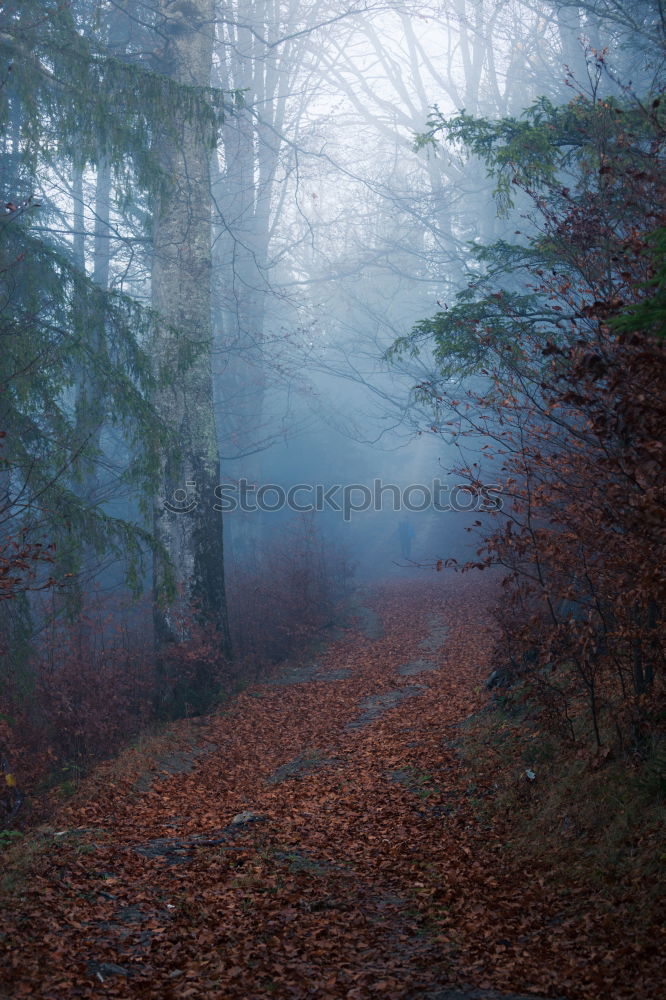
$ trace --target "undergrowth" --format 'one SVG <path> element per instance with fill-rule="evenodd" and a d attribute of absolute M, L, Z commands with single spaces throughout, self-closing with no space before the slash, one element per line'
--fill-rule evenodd
<path fill-rule="evenodd" d="M 485 788 L 487 794 L 475 800 L 475 810 L 481 823 L 501 828 L 507 852 L 521 864 L 530 866 L 563 894 L 572 885 L 614 905 L 620 904 L 633 919 L 651 921 L 664 895 L 664 835 L 666 823 L 666 740 L 656 727 L 647 743 L 644 738 L 638 747 L 619 749 L 611 744 L 594 753 L 583 739 L 577 740 L 544 726 L 534 689 L 524 684 L 495 695 L 486 708 L 463 723 L 459 748 L 472 782 Z M 574 731 L 583 715 L 573 715 Z"/>

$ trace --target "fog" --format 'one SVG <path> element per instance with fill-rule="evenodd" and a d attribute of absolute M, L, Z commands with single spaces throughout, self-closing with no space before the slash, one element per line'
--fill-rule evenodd
<path fill-rule="evenodd" d="M 451 5 L 411 4 L 366 5 L 361 10 L 321 5 L 281 10 L 277 22 L 267 20 L 264 5 L 242 5 L 231 24 L 222 26 L 217 44 L 220 85 L 244 87 L 244 107 L 226 122 L 215 171 L 218 177 L 214 294 L 218 305 L 216 369 L 219 380 L 217 419 L 221 455 L 229 454 L 227 427 L 234 427 L 238 460 L 222 460 L 223 478 L 263 484 L 362 484 L 431 485 L 434 476 L 455 487 L 455 468 L 479 457 L 483 441 L 462 446 L 435 424 L 428 408 L 415 405 L 413 387 L 433 376 L 432 357 L 403 358 L 390 365 L 383 356 L 391 344 L 463 287 L 476 266 L 469 254 L 470 243 L 509 237 L 482 165 L 459 150 L 414 150 L 415 136 L 424 130 L 434 105 L 447 115 L 460 109 L 491 117 L 519 112 L 542 94 L 564 100 L 590 86 L 585 53 L 610 41 L 608 27 L 588 9 L 566 5 L 462 3 Z M 326 537 L 346 545 L 361 577 L 378 579 L 409 568 L 400 550 L 397 528 L 400 515 L 387 509 L 315 515 Z M 471 559 L 479 542 L 467 531 L 479 513 L 431 509 L 411 514 L 415 536 L 411 561 L 432 567 L 439 558 Z M 241 536 L 260 530 L 264 540 L 283 528 L 285 513 L 228 516 L 225 529 L 233 551 L 249 551 Z M 479 474 L 494 483 L 492 466 Z"/>
<path fill-rule="evenodd" d="M 67 6 L 66 24 L 47 9 L 43 30 L 15 3 L 3 12 L 9 49 L 43 46 L 36 78 L 13 70 L 1 85 L 6 121 L 2 151 L 7 212 L 30 220 L 30 238 L 49 247 L 51 278 L 11 276 L 5 297 L 26 314 L 42 314 L 72 337 L 56 362 L 52 383 L 38 386 L 33 432 L 7 413 L 7 433 L 42 435 L 46 459 L 37 473 L 38 446 L 17 450 L 5 478 L 8 524 L 26 499 L 31 529 L 56 544 L 56 562 L 76 593 L 126 591 L 160 589 L 170 571 L 186 592 L 198 573 L 192 539 L 206 537 L 214 579 L 261 571 L 264 554 L 291 530 L 315 531 L 323 546 L 341 552 L 361 583 L 434 573 L 439 562 L 473 560 L 494 507 L 459 488 L 471 478 L 488 489 L 498 484 L 498 459 L 483 459 L 486 442 L 473 410 L 443 410 L 433 399 L 484 388 L 484 370 L 446 364 L 427 341 L 392 354 L 394 343 L 450 304 L 488 268 L 473 248 L 525 241 L 535 231 L 525 192 L 515 191 L 512 213 L 503 212 L 485 162 L 459 140 L 417 141 L 437 120 L 461 113 L 491 120 L 521 113 L 541 98 L 557 103 L 648 86 L 658 69 L 658 51 L 648 44 L 659 14 L 652 4 L 587 3 L 460 0 L 451 3 L 241 2 L 129 0 L 123 3 L 80 1 Z M 70 31 L 88 47 L 82 63 L 73 59 L 66 97 L 48 93 L 49 78 L 67 79 L 70 48 L 58 46 L 58 33 Z M 173 437 L 149 441 L 136 415 L 150 424 L 142 399 L 148 401 Z M 41 493 L 60 483 L 45 524 L 33 516 Z M 103 67 L 97 94 L 76 85 L 93 66 Z M 223 552 L 218 519 L 206 522 L 218 491 L 222 496 Z M 432 503 L 433 481 L 449 491 L 442 510 Z M 69 282 L 62 301 L 51 284 L 59 268 Z M 236 510 L 241 489 L 264 510 Z M 148 537 L 152 532 L 167 561 L 162 566 Z M 25 347 L 27 369 L 41 363 Z M 168 373 L 173 385 L 148 384 Z M 59 412 L 49 415 L 50 392 Z"/>
<path fill-rule="evenodd" d="M 0 847 L 5 996 L 269 997 L 652 998 L 663 981 L 663 893 L 659 893 L 666 765 L 666 8 L 661 0 L 10 0 L 0 3 Z"/>

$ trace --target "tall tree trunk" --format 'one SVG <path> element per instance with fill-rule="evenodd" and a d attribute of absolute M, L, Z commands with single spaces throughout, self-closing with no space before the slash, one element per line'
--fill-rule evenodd
<path fill-rule="evenodd" d="M 152 303 L 160 318 L 154 345 L 156 365 L 163 366 L 172 374 L 171 383 L 157 392 L 155 403 L 161 418 L 171 427 L 179 443 L 179 454 L 169 450 L 161 456 L 160 487 L 155 505 L 154 530 L 170 558 L 177 595 L 166 601 L 167 563 L 157 555 L 154 564 L 156 637 L 159 645 L 188 638 L 183 620 L 194 611 L 200 620 L 218 627 L 220 652 L 227 655 L 230 645 L 224 584 L 222 515 L 214 510 L 214 491 L 219 482 L 219 461 L 215 427 L 211 365 L 211 203 L 209 167 L 213 137 L 206 117 L 180 112 L 159 141 L 165 180 L 155 215 Z M 181 84 L 200 88 L 210 85 L 214 29 L 214 0 L 161 0 L 165 39 L 163 71 Z M 179 490 L 188 494 L 185 503 L 178 502 Z M 194 359 L 183 367 L 182 361 L 194 352 Z"/>
<path fill-rule="evenodd" d="M 226 478 L 237 479 L 242 477 L 257 484 L 261 478 L 261 452 L 265 446 L 264 399 L 266 384 L 264 341 L 264 324 L 267 288 L 265 268 L 270 220 L 257 217 L 255 171 L 254 126 L 249 116 L 242 110 L 225 131 L 225 174 L 221 175 L 216 156 L 213 161 L 216 201 L 229 228 L 214 224 L 214 268 L 228 275 L 228 286 L 214 290 L 213 319 L 216 348 L 224 363 L 216 378 L 216 412 L 221 445 L 222 469 Z M 238 511 L 226 526 L 227 557 L 236 565 L 260 549 L 261 516 L 258 512 L 241 515 Z"/>
<path fill-rule="evenodd" d="M 81 484 L 77 491 L 86 502 L 93 503 L 98 483 L 96 460 L 99 452 L 106 404 L 103 380 L 98 376 L 90 378 L 89 374 L 80 379 L 77 389 L 77 414 L 75 444 L 77 448 L 85 448 L 88 457 L 84 459 L 76 458 L 77 465 L 82 463 Z M 95 202 L 95 217 L 92 278 L 103 291 L 108 290 L 109 270 L 109 231 L 111 172 L 108 162 L 102 158 L 97 171 Z M 90 303 L 84 300 L 80 303 L 80 315 L 78 319 L 92 355 L 101 365 L 105 352 L 104 320 Z M 80 180 L 80 172 L 76 171 L 74 185 L 75 209 L 74 256 L 80 273 L 85 275 L 85 239 L 83 211 L 83 192 Z M 88 568 L 92 568 L 93 551 L 88 545 L 86 561 Z"/>
<path fill-rule="evenodd" d="M 557 21 L 560 38 L 562 60 L 572 75 L 574 88 L 578 88 L 587 93 L 590 85 L 584 43 L 585 36 L 590 33 L 584 29 L 581 19 L 581 8 L 568 6 L 557 9 Z M 571 100 L 576 93 L 567 86 L 563 84 L 561 88 L 562 98 L 566 101 Z"/>

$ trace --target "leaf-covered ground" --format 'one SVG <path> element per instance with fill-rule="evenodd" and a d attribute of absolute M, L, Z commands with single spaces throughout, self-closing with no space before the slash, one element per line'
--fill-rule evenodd
<path fill-rule="evenodd" d="M 440 577 L 434 582 L 399 581 L 369 594 L 355 621 L 317 659 L 244 691 L 222 715 L 172 728 L 150 774 L 136 750 L 99 769 L 51 827 L 43 828 L 12 853 L 0 939 L 5 997 L 297 998 L 450 997 L 525 994 L 588 1000 L 655 997 L 654 977 L 663 940 L 645 940 L 577 884 L 554 888 L 534 861 L 524 866 L 505 845 L 506 831 L 478 805 L 492 789 L 474 786 L 458 750 L 461 722 L 483 706 L 492 640 L 490 617 L 494 580 Z"/>

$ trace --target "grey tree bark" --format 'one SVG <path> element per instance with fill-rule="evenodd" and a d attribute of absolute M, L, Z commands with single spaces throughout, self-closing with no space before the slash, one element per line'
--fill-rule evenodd
<path fill-rule="evenodd" d="M 211 365 L 211 201 L 209 168 L 213 138 L 211 124 L 198 114 L 184 116 L 181 112 L 157 140 L 165 181 L 155 213 L 152 303 L 160 319 L 154 343 L 155 364 L 170 373 L 169 384 L 158 390 L 154 404 L 177 438 L 179 451 L 171 447 L 160 456 L 160 486 L 154 507 L 154 530 L 171 563 L 175 593 L 168 597 L 169 562 L 158 555 L 154 559 L 155 624 L 158 646 L 188 638 L 187 619 L 191 614 L 218 629 L 220 654 L 229 654 L 230 644 L 224 581 L 222 515 L 214 509 L 214 491 L 219 481 L 219 462 L 214 413 Z M 161 0 L 163 49 L 161 70 L 181 85 L 199 88 L 210 86 L 214 31 L 214 0 Z"/>

